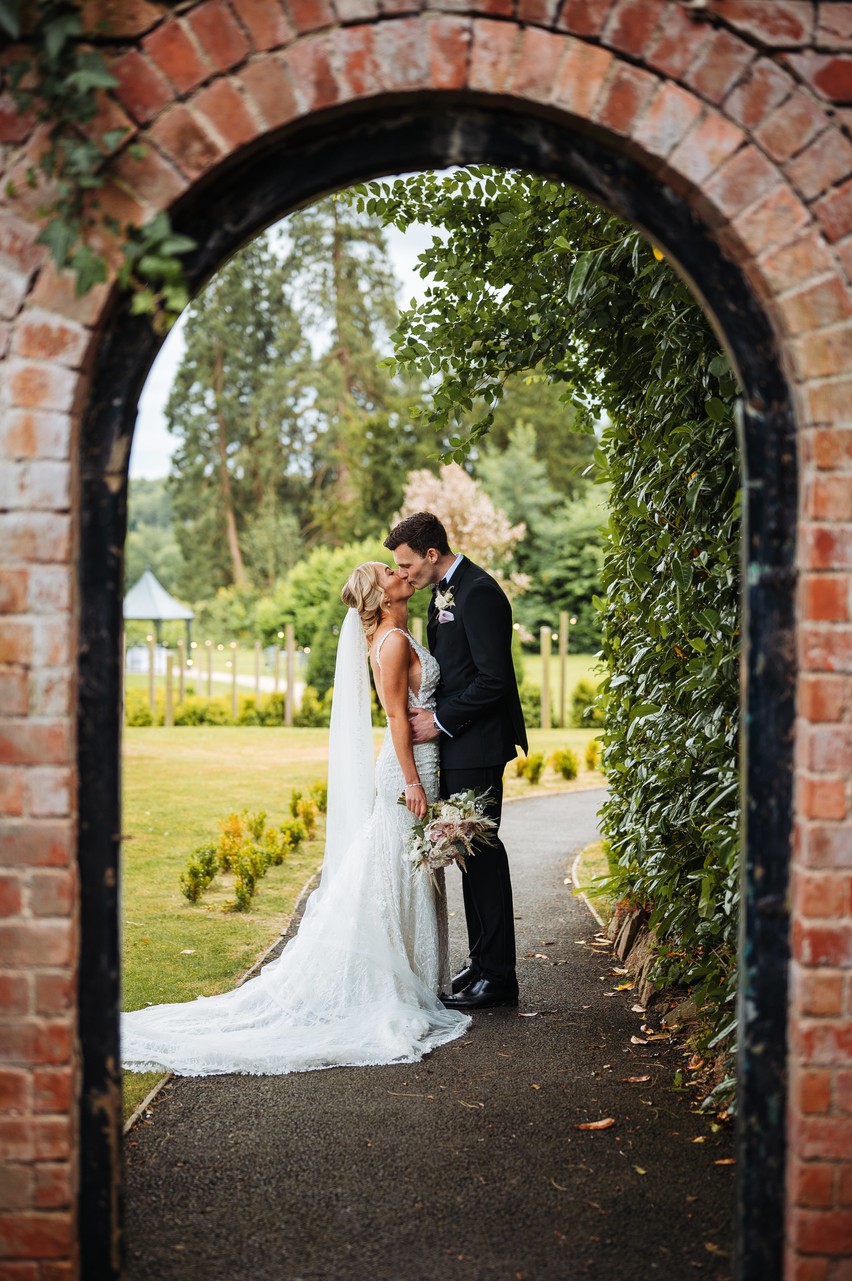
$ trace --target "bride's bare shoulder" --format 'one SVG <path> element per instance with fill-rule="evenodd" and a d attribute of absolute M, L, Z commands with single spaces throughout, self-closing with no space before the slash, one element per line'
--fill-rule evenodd
<path fill-rule="evenodd" d="M 383 660 L 386 664 L 390 660 L 396 663 L 410 661 L 410 648 L 408 640 L 404 632 L 398 628 L 381 628 L 374 634 L 371 650 L 371 660 L 380 666 Z"/>

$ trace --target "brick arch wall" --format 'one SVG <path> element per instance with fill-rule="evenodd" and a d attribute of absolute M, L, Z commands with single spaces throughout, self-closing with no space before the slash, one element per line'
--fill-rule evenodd
<path fill-rule="evenodd" d="M 459 93 L 551 114 L 635 157 L 688 199 L 750 283 L 772 323 L 797 406 L 801 468 L 798 631 L 800 669 L 795 841 L 793 858 L 787 1281 L 841 1281 L 852 1246 L 852 852 L 849 812 L 852 503 L 852 5 L 792 0 L 711 0 L 691 11 L 674 0 L 210 0 L 172 10 L 144 0 L 87 0 L 87 18 L 111 21 L 117 90 L 104 98 L 98 128 L 122 124 L 150 145 L 140 160 L 124 149 L 110 159 L 106 206 L 122 220 L 145 221 L 270 132 L 325 111 L 351 111 L 372 98 Z M 76 463 L 79 421 L 90 367 L 109 314 L 110 288 L 102 285 L 80 301 L 36 245 L 38 196 L 0 201 L 0 348 L 5 354 L 0 406 L 0 1145 L 0 1270 L 12 1281 L 75 1276 L 75 1096 L 78 1078 L 74 997 L 78 901 L 75 867 L 75 659 L 77 643 L 74 557 L 80 518 Z M 0 99 L 1 182 L 23 175 L 40 130 Z"/>

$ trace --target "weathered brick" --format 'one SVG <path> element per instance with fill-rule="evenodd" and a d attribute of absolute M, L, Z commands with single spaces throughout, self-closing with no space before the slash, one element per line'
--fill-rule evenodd
<path fill-rule="evenodd" d="M 703 183 L 718 169 L 721 164 L 746 143 L 746 136 L 743 131 L 716 112 L 708 112 L 699 120 L 669 155 L 669 167 L 680 175 L 696 183 Z M 692 104 L 697 106 L 697 100 L 690 98 Z M 646 127 L 644 119 L 641 126 Z"/>
<path fill-rule="evenodd" d="M 14 319 L 21 307 L 29 289 L 31 274 L 12 270 L 0 264 L 0 319 Z"/>
<path fill-rule="evenodd" d="M 777 188 L 764 199 L 753 205 L 735 218 L 731 226 L 731 233 L 754 258 L 773 247 L 788 241 L 809 222 L 807 209 L 788 187 L 782 186 Z"/>
<path fill-rule="evenodd" d="M 13 767 L 0 767 L 0 816 L 7 817 L 21 816 L 24 812 L 25 774 L 22 769 Z M 26 674 L 21 672 L 24 697 L 21 706 L 14 704 L 13 715 L 23 714 L 26 710 L 27 690 Z M 0 696 L 0 713 L 3 708 L 2 696 Z"/>
<path fill-rule="evenodd" d="M 20 357 L 51 361 L 73 368 L 79 368 L 83 361 L 91 338 L 85 327 L 37 308 L 31 308 L 17 321 L 12 349 Z"/>
<path fill-rule="evenodd" d="M 142 155 L 131 155 L 128 151 L 118 157 L 111 171 L 117 184 L 143 203 L 149 202 L 158 208 L 168 208 L 189 185 L 188 181 L 178 169 L 170 163 L 149 144 Z"/>
<path fill-rule="evenodd" d="M 795 1203 L 802 1206 L 819 1207 L 828 1207 L 833 1206 L 835 1175 L 834 1165 L 813 1162 L 792 1162 L 790 1194 Z"/>
<path fill-rule="evenodd" d="M 27 771 L 27 812 L 34 817 L 63 817 L 71 813 L 71 787 L 72 775 L 69 767 L 34 767 Z"/>
<path fill-rule="evenodd" d="M 250 51 L 249 45 L 239 25 L 224 0 L 206 0 L 191 10 L 186 19 L 187 23 L 205 56 L 217 71 L 230 70 L 245 59 Z"/>
<path fill-rule="evenodd" d="M 247 107 L 246 101 L 231 81 L 218 80 L 198 94 L 193 103 L 193 112 L 202 118 L 205 133 L 213 133 L 223 145 L 223 149 L 234 149 L 255 137 L 261 131 Z"/>
<path fill-rule="evenodd" d="M 849 706 L 850 690 L 850 682 L 844 676 L 802 674 L 799 679 L 797 690 L 799 713 L 812 722 L 836 722 L 843 719 Z"/>
<path fill-rule="evenodd" d="M 175 19 L 162 24 L 144 40 L 144 47 L 151 60 L 179 93 L 186 93 L 195 88 L 212 74 L 213 69 L 201 53 L 197 44 L 190 34 L 184 21 Z"/>
<path fill-rule="evenodd" d="M 73 698 L 73 687 L 72 672 L 69 667 L 32 672 L 30 678 L 30 713 L 35 716 L 69 715 L 71 711 Z"/>
<path fill-rule="evenodd" d="M 816 1115 L 826 1115 L 830 1111 L 832 1098 L 831 1081 L 831 1072 L 826 1069 L 797 1070 L 792 1079 L 792 1105 L 805 1114 Z"/>
<path fill-rule="evenodd" d="M 609 51 L 577 41 L 570 44 L 560 69 L 553 99 L 556 105 L 582 118 L 590 117 L 596 100 L 600 93 L 607 74 L 614 61 L 613 55 Z"/>
<path fill-rule="evenodd" d="M 683 76 L 684 83 L 700 96 L 713 103 L 720 103 L 746 69 L 756 59 L 756 53 L 751 47 L 726 30 L 718 28 L 705 42 L 698 57 Z"/>
<path fill-rule="evenodd" d="M 808 574 L 801 578 L 801 606 L 804 617 L 813 621 L 834 622 L 846 622 L 849 616 L 849 582 L 846 576 L 841 574 L 824 575 Z M 833 490 L 837 477 L 819 477 L 809 485 L 809 507 L 821 507 L 834 501 Z M 817 491 L 817 486 L 829 485 L 833 488 L 827 495 Z M 824 512 L 811 511 L 810 514 L 818 519 L 826 517 Z M 848 482 L 843 489 L 849 489 Z"/>
<path fill-rule="evenodd" d="M 72 1218 L 70 1213 L 42 1212 L 23 1214 L 0 1213 L 0 1257 L 13 1258 L 53 1258 L 68 1255 L 72 1248 Z"/>
<path fill-rule="evenodd" d="M 33 627 L 31 623 L 20 619 L 4 618 L 0 617 L 0 664 L 27 664 L 31 655 L 33 636 Z"/>
<path fill-rule="evenodd" d="M 801 76 L 823 97 L 831 102 L 845 104 L 852 102 L 852 57 L 839 55 L 804 52 L 789 54 L 789 60 Z"/>
<path fill-rule="evenodd" d="M 803 737 L 805 750 L 805 762 L 808 769 L 818 772 L 842 775 L 848 767 L 852 750 L 852 728 L 844 725 L 819 725 L 811 728 Z M 823 628 L 806 628 L 805 631 L 839 632 L 847 629 L 821 627 Z"/>
<path fill-rule="evenodd" d="M 72 826 L 69 820 L 41 820 L 37 822 L 9 818 L 0 820 L 0 847 L 3 851 L 3 863 L 7 866 L 65 866 L 69 864 L 72 854 Z"/>
<path fill-rule="evenodd" d="M 504 91 L 512 70 L 514 55 L 519 38 L 517 29 L 511 24 L 485 19 L 474 21 L 469 84 L 471 88 L 494 92 Z"/>
<path fill-rule="evenodd" d="M 297 108 L 288 69 L 277 59 L 267 58 L 250 64 L 239 72 L 237 76 L 260 119 L 269 129 L 282 125 L 296 116 Z"/>
<path fill-rule="evenodd" d="M 811 329 L 821 329 L 852 316 L 852 295 L 839 279 L 834 277 L 809 284 L 800 289 L 784 294 L 777 303 L 789 332 L 795 335 Z"/>
<path fill-rule="evenodd" d="M 799 1009 L 802 1015 L 813 1017 L 837 1017 L 841 1015 L 843 1003 L 844 973 L 838 971 L 834 972 L 805 970 L 801 972 L 798 984 Z"/>
<path fill-rule="evenodd" d="M 647 0 L 618 0 L 608 17 L 602 36 L 602 42 L 610 47 L 634 56 L 641 56 L 662 18 L 667 16 L 667 6 Z"/>
<path fill-rule="evenodd" d="M 6 964 L 12 966 L 54 966 L 67 965 L 72 958 L 72 946 L 71 923 L 64 920 L 22 920 L 0 922 L 0 951 Z M 43 1024 L 33 1024 L 34 1031 L 42 1028 Z"/>
<path fill-rule="evenodd" d="M 0 508 L 8 510 L 21 509 L 59 511 L 69 511 L 71 475 L 69 463 L 56 461 L 31 461 L 18 463 L 7 463 L 0 476 Z"/>
<path fill-rule="evenodd" d="M 792 928 L 792 953 L 806 965 L 826 965 L 832 967 L 848 967 L 852 961 L 852 924 L 812 924 L 796 920 Z M 842 1042 L 852 1053 L 852 1026 L 842 1031 Z M 819 1035 L 823 1034 L 824 1028 L 821 1023 Z M 812 1061 L 818 1061 L 815 1054 Z"/>
<path fill-rule="evenodd" d="M 69 760 L 70 746 L 69 727 L 67 721 L 57 719 L 40 723 L 24 719 L 7 718 L 0 728 L 0 763 L 11 764 L 64 764 Z"/>
<path fill-rule="evenodd" d="M 39 869 L 30 873 L 29 882 L 29 906 L 33 917 L 66 917 L 70 915 L 75 904 L 75 879 L 71 872 L 63 869 Z M 817 815 L 814 817 L 837 817 L 837 815 Z"/>
<path fill-rule="evenodd" d="M 51 261 L 46 261 L 37 274 L 29 300 L 31 305 L 41 307 L 47 311 L 64 315 L 85 325 L 94 325 L 98 320 L 108 299 L 109 287 L 105 284 L 97 284 L 82 296 L 78 296 L 76 289 L 76 277 L 71 270 L 57 270 Z M 116 166 L 123 163 L 127 152 L 113 162 L 111 172 L 115 172 Z"/>
<path fill-rule="evenodd" d="M 706 186 L 706 196 L 724 216 L 731 218 L 770 193 L 778 186 L 780 181 L 776 168 L 752 145 L 748 145 L 728 160 Z"/>
<path fill-rule="evenodd" d="M 769 287 L 774 293 L 780 293 L 802 285 L 833 270 L 834 265 L 829 251 L 822 238 L 811 231 L 778 248 L 770 249 L 760 258 L 760 266 Z"/>
<path fill-rule="evenodd" d="M 679 79 L 696 58 L 702 47 L 711 36 L 711 29 L 707 24 L 697 21 L 682 6 L 669 6 L 665 19 L 645 49 L 644 60 L 648 66 L 674 79 Z"/>
<path fill-rule="evenodd" d="M 828 239 L 833 242 L 839 240 L 852 231 L 852 177 L 846 183 L 830 192 L 815 203 L 814 211 L 822 226 Z"/>
<path fill-rule="evenodd" d="M 790 96 L 765 122 L 759 125 L 754 134 L 755 140 L 772 159 L 783 163 L 802 150 L 820 133 L 825 129 L 827 122 L 825 114 L 816 103 L 803 92 L 797 91 Z"/>
<path fill-rule="evenodd" d="M 264 51 L 283 46 L 293 38 L 294 31 L 281 5 L 274 0 L 231 0 L 232 7 L 241 24 L 248 32 L 255 50 Z"/>
<path fill-rule="evenodd" d="M 565 49 L 565 37 L 533 26 L 524 32 L 510 84 L 511 90 L 518 95 L 535 100 L 548 101 L 552 95 L 558 71 Z"/>
<path fill-rule="evenodd" d="M 339 91 L 330 57 L 331 47 L 326 37 L 318 36 L 299 41 L 288 49 L 283 58 L 289 70 L 293 92 L 299 111 L 307 113 L 333 105 L 338 101 Z"/>
<path fill-rule="evenodd" d="M 63 1114 L 68 1111 L 74 1097 L 74 1080 L 73 1069 L 69 1067 L 53 1068 L 38 1067 L 34 1070 L 32 1078 L 33 1082 L 34 1106 L 36 1112 L 44 1114 Z"/>
<path fill-rule="evenodd" d="M 838 918 L 845 914 L 848 903 L 849 892 L 846 878 L 829 871 L 799 871 L 795 875 L 794 898 L 797 914 L 809 918 Z M 843 814 L 822 816 L 826 818 L 843 817 Z M 843 786 L 845 780 L 834 780 Z"/>
<path fill-rule="evenodd" d="M 803 836 L 801 856 L 804 864 L 809 867 L 843 869 L 852 868 L 852 832 L 847 825 L 812 823 L 807 825 Z"/>
<path fill-rule="evenodd" d="M 724 101 L 724 109 L 727 115 L 745 129 L 751 130 L 765 120 L 776 107 L 787 98 L 795 87 L 794 79 L 776 63 L 768 58 L 762 58 L 749 68 L 747 75 L 735 86 Z"/>
<path fill-rule="evenodd" d="M 815 141 L 785 166 L 786 176 L 807 201 L 815 198 L 852 171 L 852 145 L 839 130 L 829 128 L 817 137 Z"/>
<path fill-rule="evenodd" d="M 35 1012 L 40 1015 L 55 1015 L 69 1013 L 72 1009 L 76 999 L 75 979 L 67 970 L 54 973 L 35 973 L 34 978 L 34 1004 Z M 64 1111 L 64 1106 L 43 1109 L 48 1110 Z M 35 1073 L 36 1088 L 38 1088 L 39 1074 Z M 46 1073 L 52 1077 L 56 1073 Z"/>
<path fill-rule="evenodd" d="M 291 24 L 298 33 L 310 32 L 331 25 L 335 20 L 335 15 L 329 0 L 285 0 L 285 7 Z"/>
<path fill-rule="evenodd" d="M 72 1190 L 70 1172 L 67 1162 L 55 1163 L 44 1162 L 34 1166 L 35 1183 L 33 1201 L 35 1209 L 53 1209 L 69 1207 L 72 1202 Z"/>
<path fill-rule="evenodd" d="M 68 411 L 72 407 L 78 386 L 78 377 L 75 372 L 43 361 L 23 360 L 13 356 L 5 362 L 5 379 L 11 398 L 11 405 L 23 409 Z"/>
<path fill-rule="evenodd" d="M 0 917 L 6 917 L 15 916 L 21 913 L 23 903 L 22 882 L 21 878 L 17 874 L 0 872 Z"/>
<path fill-rule="evenodd" d="M 10 668 L 0 672 L 0 715 L 13 717 L 20 716 L 26 716 L 29 708 L 29 697 L 30 693 L 29 674 L 26 669 L 20 668 L 16 669 Z"/>
<path fill-rule="evenodd" d="M 436 18 L 428 22 L 429 58 L 430 78 L 436 89 L 460 89 L 466 84 L 472 43 L 472 25 L 468 19 L 448 17 Z"/>
<path fill-rule="evenodd" d="M 137 123 L 143 124 L 149 121 L 171 101 L 173 90 L 167 81 L 150 60 L 134 49 L 123 54 L 112 63 L 110 70 L 119 83 L 114 91 L 121 104 Z"/>
<path fill-rule="evenodd" d="M 376 56 L 381 69 L 383 82 L 391 90 L 408 91 L 429 86 L 429 76 L 427 49 L 424 29 L 420 20 L 411 18 L 376 28 Z"/>
<path fill-rule="evenodd" d="M 636 121 L 658 88 L 658 79 L 646 72 L 628 65 L 616 67 L 595 107 L 595 119 L 617 134 L 625 136 L 630 134 Z"/>
<path fill-rule="evenodd" d="M 558 27 L 575 35 L 586 37 L 599 35 L 616 0 L 565 0 L 558 18 Z"/>
<path fill-rule="evenodd" d="M 151 136 L 162 151 L 188 179 L 193 180 L 201 176 L 214 166 L 225 154 L 225 149 L 202 125 L 199 119 L 183 104 L 177 104 L 161 115 L 151 130 Z"/>
<path fill-rule="evenodd" d="M 845 818 L 847 813 L 846 786 L 843 778 L 805 778 L 800 780 L 799 787 L 800 808 L 802 814 L 809 818 L 825 820 L 839 820 Z M 809 913 L 813 915 L 823 915 L 826 913 Z"/>
<path fill-rule="evenodd" d="M 694 96 L 676 85 L 664 83 L 654 99 L 643 114 L 632 134 L 633 141 L 653 156 L 664 157 L 669 155 L 703 113 L 702 103 Z"/>
<path fill-rule="evenodd" d="M 799 1209 L 793 1214 L 792 1238 L 799 1249 L 807 1253 L 820 1253 L 826 1255 L 852 1255 L 852 1213 L 834 1209 L 829 1212 L 807 1209 Z"/>
<path fill-rule="evenodd" d="M 31 1166 L 19 1163 L 0 1165 L 0 1210 L 28 1210 L 32 1208 L 33 1198 L 34 1172 Z M 28 1281 L 38 1281 L 37 1272 L 33 1270 Z M 5 1281 L 9 1274 L 5 1270 L 5 1261 L 3 1275 Z M 36 1263 L 27 1266 L 37 1269 Z"/>
<path fill-rule="evenodd" d="M 789 49 L 809 43 L 813 26 L 813 7 L 809 0 L 716 0 L 714 12 L 729 24 L 765 46 Z"/>

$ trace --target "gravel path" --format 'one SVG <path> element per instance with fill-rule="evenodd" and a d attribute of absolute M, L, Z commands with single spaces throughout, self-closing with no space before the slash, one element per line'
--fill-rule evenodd
<path fill-rule="evenodd" d="M 598 925 L 564 883 L 576 851 L 596 836 L 595 816 L 602 790 L 532 798 L 506 805 L 503 828 L 515 885 L 521 1002 L 519 1010 L 477 1014 L 469 1037 L 438 1050 L 420 1065 L 334 1070 L 276 1078 L 226 1077 L 172 1081 L 127 1140 L 127 1250 L 130 1281 L 434 1281 L 560 1281 L 588 1276 L 627 1281 L 639 1271 L 678 1279 L 699 1275 L 719 1281 L 731 1275 L 733 1166 L 716 1164 L 732 1155 L 733 1134 L 713 1132 L 691 1109 L 691 1097 L 671 1089 L 683 1051 L 664 1042 L 630 1043 L 643 1020 L 629 991 L 604 1000 L 614 984 L 611 955 L 589 950 Z M 459 878 L 450 876 L 453 954 L 461 962 L 465 949 Z M 577 1125 L 611 1116 L 616 1124 L 602 1131 L 579 1131 Z"/>

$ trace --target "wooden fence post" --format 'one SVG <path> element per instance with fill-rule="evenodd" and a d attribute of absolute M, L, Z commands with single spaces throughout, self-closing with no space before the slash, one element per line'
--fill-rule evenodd
<path fill-rule="evenodd" d="M 186 660 L 185 643 L 183 639 L 179 639 L 177 643 L 178 655 L 178 705 L 182 704 L 185 700 L 185 682 Z"/>
<path fill-rule="evenodd" d="M 551 646 L 551 628 L 542 626 L 540 630 L 540 644 L 542 664 L 541 705 L 541 728 L 551 728 L 550 707 L 550 668 Z"/>
<path fill-rule="evenodd" d="M 261 663 L 261 658 L 262 650 L 261 643 L 258 639 L 255 643 L 255 696 L 256 704 L 260 699 Z"/>
<path fill-rule="evenodd" d="M 156 646 L 154 636 L 150 634 L 147 637 L 149 660 L 149 679 L 148 683 L 149 691 L 149 704 L 152 720 L 156 721 L 156 708 L 155 685 L 156 678 L 155 671 Z"/>
<path fill-rule="evenodd" d="M 285 725 L 289 727 L 293 726 L 295 683 L 295 633 L 294 624 L 288 623 L 286 627 L 286 688 L 285 711 Z"/>
<path fill-rule="evenodd" d="M 174 727 L 174 691 L 173 687 L 174 675 L 174 657 L 171 653 L 167 653 L 166 660 L 165 693 L 164 716 L 164 727 Z"/>
<path fill-rule="evenodd" d="M 230 642 L 231 655 L 232 681 L 232 717 L 236 721 L 238 714 L 238 694 L 237 679 L 238 657 L 237 642 Z"/>
<path fill-rule="evenodd" d="M 558 646 L 560 681 L 559 704 L 557 722 L 560 729 L 565 727 L 565 714 L 567 690 L 567 664 L 568 642 L 568 612 L 563 610 L 559 615 L 559 639 Z"/>
<path fill-rule="evenodd" d="M 213 647 L 212 642 L 209 638 L 205 643 L 207 654 L 207 697 L 211 699 L 213 690 Z"/>
<path fill-rule="evenodd" d="M 423 645 L 423 620 L 418 617 L 412 620 L 411 631 L 414 638 L 419 644 Z"/>

